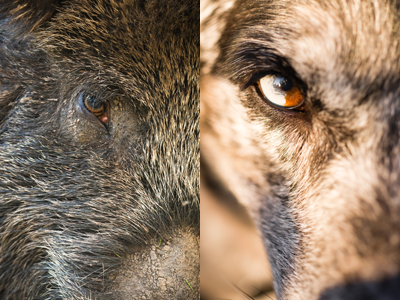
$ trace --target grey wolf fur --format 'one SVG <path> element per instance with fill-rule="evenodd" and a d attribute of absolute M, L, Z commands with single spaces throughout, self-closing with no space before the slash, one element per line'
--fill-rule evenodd
<path fill-rule="evenodd" d="M 0 1 L 0 300 L 89 299 L 195 299 L 199 297 L 199 5 L 197 1 L 86 0 L 56 1 L 10 0 Z M 108 123 L 102 122 L 83 105 L 89 96 L 108 109 Z"/>
<path fill-rule="evenodd" d="M 400 114 L 400 92 L 399 3 L 395 1 L 358 0 L 296 1 L 274 1 L 258 0 L 246 1 L 202 1 L 201 14 L 201 153 L 205 174 L 218 190 L 232 194 L 248 210 L 259 229 L 272 267 L 278 299 L 306 300 L 325 299 L 399 299 L 400 291 Z M 286 111 L 270 106 L 259 97 L 254 84 L 247 86 L 251 77 L 266 71 L 277 73 L 293 79 L 299 86 L 305 98 L 304 111 Z"/>

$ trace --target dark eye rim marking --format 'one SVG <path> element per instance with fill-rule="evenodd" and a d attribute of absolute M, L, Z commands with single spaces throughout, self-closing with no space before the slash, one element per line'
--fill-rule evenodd
<path fill-rule="evenodd" d="M 307 96 L 308 87 L 301 79 L 299 75 L 292 66 L 290 57 L 280 56 L 279 49 L 275 48 L 273 43 L 265 43 L 266 36 L 264 32 L 258 32 L 256 29 L 250 36 L 246 36 L 246 40 L 240 39 L 236 42 L 240 47 L 235 47 L 229 55 L 227 66 L 231 66 L 231 70 L 227 69 L 235 76 L 230 77 L 232 81 L 240 84 L 242 92 L 250 87 L 254 88 L 263 104 L 267 104 L 268 106 L 287 114 L 303 114 L 309 111 L 310 102 Z M 293 81 L 300 91 L 304 99 L 304 104 L 296 109 L 289 109 L 276 106 L 264 99 L 260 90 L 257 86 L 257 81 L 267 75 L 274 75 L 286 77 Z"/>

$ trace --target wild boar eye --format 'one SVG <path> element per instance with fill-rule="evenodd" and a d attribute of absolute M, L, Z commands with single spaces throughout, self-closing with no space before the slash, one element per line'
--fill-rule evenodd
<path fill-rule="evenodd" d="M 304 99 L 302 94 L 298 87 L 293 83 L 293 81 L 286 77 L 281 75 L 268 75 L 261 78 L 258 82 L 258 88 L 262 95 L 264 99 L 273 105 L 279 108 L 290 109 L 298 108 L 304 103 Z"/>
<path fill-rule="evenodd" d="M 108 103 L 104 101 L 102 101 L 93 96 L 89 95 L 85 96 L 84 97 L 84 105 L 88 111 L 95 115 L 105 126 L 108 126 Z"/>

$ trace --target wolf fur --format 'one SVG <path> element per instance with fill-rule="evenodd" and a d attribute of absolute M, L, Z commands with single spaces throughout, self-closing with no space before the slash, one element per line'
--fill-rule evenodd
<path fill-rule="evenodd" d="M 72 0 L 68 1 L 2 0 L 0 7 L 0 300 L 87 299 L 199 299 L 199 43 L 199 3 L 195 1 L 131 0 Z M 87 95 L 109 105 L 107 126 L 86 108 L 83 100 Z"/>
<path fill-rule="evenodd" d="M 273 270 L 277 299 L 306 300 L 321 299 L 398 299 L 400 292 L 400 206 L 399 198 L 400 173 L 400 92 L 399 3 L 395 1 L 360 0 L 294 1 L 254 0 L 250 1 L 210 0 L 201 3 L 201 154 L 208 177 L 217 189 L 231 193 L 250 213 L 260 232 Z M 261 99 L 254 85 L 246 86 L 250 78 L 263 71 L 270 71 L 292 78 L 299 86 L 305 98 L 304 111 L 281 110 L 271 106 Z"/>

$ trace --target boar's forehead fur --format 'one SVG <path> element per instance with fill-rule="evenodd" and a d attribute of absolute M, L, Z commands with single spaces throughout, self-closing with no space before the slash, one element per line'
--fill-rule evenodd
<path fill-rule="evenodd" d="M 199 212 L 199 53 L 198 2 L 188 1 L 83 0 L 79 1 L 1 1 L 0 24 L 2 29 L 0 36 L 0 299 L 90 299 L 91 291 L 102 292 L 121 264 L 122 258 L 134 249 L 147 249 L 153 241 L 165 241 L 185 228 L 198 236 Z M 110 102 L 109 129 L 105 128 L 95 117 L 83 109 L 79 100 L 82 95 L 90 95 Z"/>
<path fill-rule="evenodd" d="M 381 300 L 391 288 L 398 293 L 398 282 L 400 267 L 399 167 L 400 163 L 399 106 L 400 89 L 399 6 L 397 1 L 335 1 L 292 1 L 205 1 L 202 8 L 201 27 L 202 157 L 209 167 L 211 175 L 219 179 L 222 188 L 229 190 L 249 209 L 262 234 L 275 276 L 275 286 L 279 299 L 318 299 L 322 293 L 332 287 L 333 292 L 326 299 L 353 299 L 348 289 L 348 298 L 334 298 L 335 287 L 346 287 L 356 282 L 363 288 L 372 292 L 366 296 Z M 302 113 L 273 108 L 261 99 L 254 84 L 247 85 L 252 76 L 265 72 L 283 74 L 296 82 L 304 94 L 306 111 Z M 376 283 L 382 280 L 386 284 L 386 291 Z"/>

